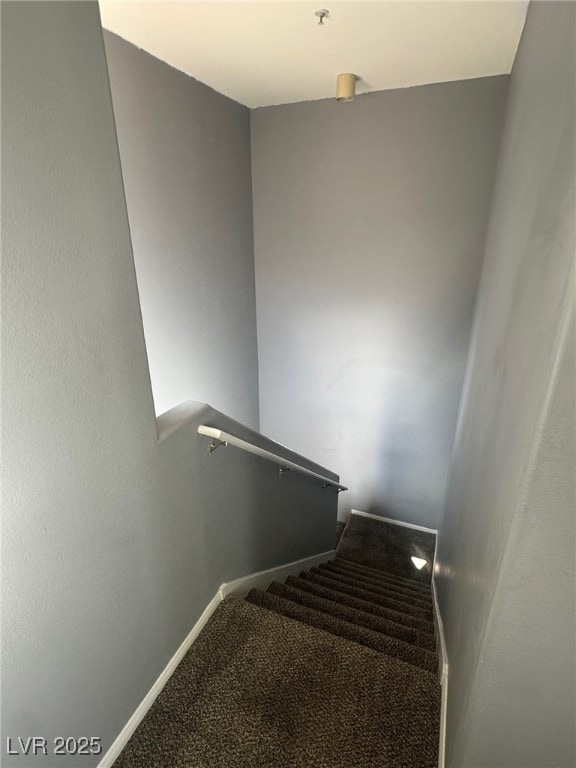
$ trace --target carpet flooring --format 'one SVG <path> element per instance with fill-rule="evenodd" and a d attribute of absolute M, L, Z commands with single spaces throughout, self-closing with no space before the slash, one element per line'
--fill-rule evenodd
<path fill-rule="evenodd" d="M 219 606 L 166 685 L 114 765 L 118 768 L 432 768 L 437 765 L 440 703 L 440 691 L 430 588 L 424 581 L 407 578 L 371 555 L 370 563 L 379 562 L 380 567 L 367 566 L 339 555 L 350 524 L 343 533 L 336 559 L 281 582 L 272 582 L 266 591 L 253 589 L 245 599 L 229 596 Z"/>
<path fill-rule="evenodd" d="M 357 515 L 352 514 L 340 538 L 336 552 L 340 558 L 429 585 L 431 579 L 435 550 L 436 534 Z M 416 570 L 411 560 L 412 555 L 426 560 L 426 564 L 421 571 Z"/>

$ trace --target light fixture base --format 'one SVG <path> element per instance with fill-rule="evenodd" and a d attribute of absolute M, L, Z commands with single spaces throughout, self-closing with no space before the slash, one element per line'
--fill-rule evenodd
<path fill-rule="evenodd" d="M 336 99 L 340 102 L 349 102 L 354 100 L 355 96 L 355 91 L 357 76 L 351 73 L 342 73 L 338 75 L 337 80 Z"/>

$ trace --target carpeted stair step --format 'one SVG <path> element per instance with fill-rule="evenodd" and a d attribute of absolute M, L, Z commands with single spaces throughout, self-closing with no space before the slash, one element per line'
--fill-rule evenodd
<path fill-rule="evenodd" d="M 266 591 L 277 596 L 352 623 L 380 633 L 435 653 L 436 649 L 435 638 L 429 634 L 420 632 L 415 629 L 396 623 L 338 602 L 326 599 L 289 585 L 276 582 L 272 582 Z"/>
<path fill-rule="evenodd" d="M 430 586 L 420 583 L 416 583 L 398 576 L 382 571 L 377 572 L 373 571 L 369 571 L 360 566 L 357 567 L 349 562 L 335 558 L 325 562 L 333 566 L 348 571 L 352 571 L 388 584 L 392 584 L 399 588 L 405 589 L 418 595 L 430 596 L 431 592 Z"/>
<path fill-rule="evenodd" d="M 228 596 L 217 607 L 117 759 L 113 768 L 280 768 L 437 768 L 441 689 L 438 683 L 438 661 L 432 616 L 431 564 L 434 550 L 434 537 L 412 543 L 405 533 L 379 522 L 360 518 L 349 523 L 337 550 L 336 559 L 286 580 L 285 585 L 273 581 L 266 592 L 253 589 L 245 599 Z M 408 557 L 415 545 L 428 563 L 416 576 Z"/>
<path fill-rule="evenodd" d="M 359 575 L 346 572 L 340 572 L 335 568 L 321 565 L 312 570 L 317 571 L 329 577 L 378 594 L 382 594 L 408 606 L 413 606 L 425 612 L 432 613 L 432 602 L 423 598 L 416 598 L 397 592 L 394 588 L 387 585 L 375 584 L 367 580 Z"/>
<path fill-rule="evenodd" d="M 341 537 L 335 554 L 336 558 L 352 561 L 377 571 L 383 571 L 411 581 L 429 586 L 432 578 L 432 567 L 436 542 L 436 533 L 428 530 L 421 530 L 413 526 L 398 525 L 391 521 L 356 514 L 352 514 Z M 421 569 L 416 569 L 410 559 L 413 554 L 425 559 L 425 563 Z"/>
<path fill-rule="evenodd" d="M 331 562 L 320 564 L 319 568 L 332 572 L 356 581 L 364 583 L 369 587 L 375 587 L 379 589 L 384 589 L 392 595 L 397 596 L 398 600 L 419 606 L 427 610 L 432 610 L 432 598 L 423 594 L 416 594 L 395 584 L 381 581 L 376 581 L 370 577 L 359 573 L 346 570 Z"/>
<path fill-rule="evenodd" d="M 346 605 L 366 613 L 370 613 L 374 615 L 395 623 L 415 629 L 419 632 L 428 634 L 434 637 L 434 626 L 432 622 L 420 619 L 391 609 L 338 590 L 314 581 L 294 576 L 289 576 L 285 583 L 302 591 L 317 595 L 326 599 Z"/>
<path fill-rule="evenodd" d="M 328 563 L 334 570 L 352 577 L 362 578 L 376 585 L 388 587 L 399 593 L 430 603 L 432 602 L 432 593 L 431 589 L 417 589 L 413 587 L 402 584 L 385 577 L 379 577 L 372 574 L 368 574 L 348 567 L 336 561 L 328 561 Z"/>
<path fill-rule="evenodd" d="M 366 628 L 321 612 L 271 593 L 253 588 L 246 597 L 247 601 L 295 620 L 337 636 L 346 639 L 401 660 L 432 673 L 437 672 L 438 664 L 436 654 L 405 642 L 379 633 Z"/>
<path fill-rule="evenodd" d="M 352 768 L 435 768 L 437 764 L 440 702 L 440 688 L 435 675 L 391 657 L 330 635 L 240 599 L 229 596 L 220 604 L 140 724 L 113 768 L 177 768 L 207 766 L 214 768 Z"/>
<path fill-rule="evenodd" d="M 393 580 L 402 585 L 408 586 L 414 589 L 422 590 L 427 593 L 431 593 L 431 586 L 429 582 L 411 579 L 392 573 L 379 569 L 374 568 L 349 560 L 342 558 L 337 555 L 333 562 L 364 573 L 367 575 L 373 575 L 377 577 L 383 577 L 389 580 Z"/>
<path fill-rule="evenodd" d="M 333 572 L 323 569 L 313 568 L 309 570 L 310 575 L 315 577 L 329 580 L 332 587 L 337 589 L 336 585 L 362 591 L 362 598 L 387 606 L 394 609 L 423 619 L 428 621 L 432 621 L 432 611 L 424 607 L 411 604 L 399 599 L 397 595 L 356 580 L 341 576 Z"/>
<path fill-rule="evenodd" d="M 329 562 L 341 569 L 351 573 L 357 573 L 374 580 L 375 582 L 394 585 L 402 589 L 408 590 L 412 594 L 419 596 L 421 595 L 427 598 L 431 598 L 432 594 L 431 587 L 426 585 L 405 580 L 401 580 L 397 577 L 383 572 L 378 572 L 365 570 L 361 565 L 357 567 L 349 562 L 336 559 Z"/>
<path fill-rule="evenodd" d="M 432 619 L 428 612 L 422 611 L 412 606 L 408 606 L 395 600 L 343 582 L 335 579 L 321 571 L 314 573 L 314 568 L 307 572 L 303 571 L 299 573 L 299 577 L 313 582 L 321 584 L 332 589 L 391 609 L 399 613 L 414 617 L 420 619 L 425 622 L 432 623 Z"/>

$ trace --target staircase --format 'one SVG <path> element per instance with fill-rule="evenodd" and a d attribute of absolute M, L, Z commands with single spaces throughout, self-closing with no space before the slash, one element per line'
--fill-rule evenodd
<path fill-rule="evenodd" d="M 341 560 L 335 560 L 302 573 L 297 577 L 289 577 L 284 584 L 272 582 L 267 591 L 252 590 L 246 598 L 249 602 L 353 642 L 408 663 L 433 674 L 437 673 L 438 663 L 432 618 L 432 606 L 430 590 Z"/>
<path fill-rule="evenodd" d="M 266 591 L 254 589 L 243 599 L 231 595 L 221 603 L 116 762 L 115 768 L 336 768 L 432 768 L 438 765 L 440 694 L 430 584 L 411 579 L 339 557 L 282 582 L 272 582 Z"/>

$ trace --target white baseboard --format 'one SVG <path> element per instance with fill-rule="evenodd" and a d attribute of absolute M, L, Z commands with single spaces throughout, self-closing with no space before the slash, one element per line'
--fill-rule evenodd
<path fill-rule="evenodd" d="M 98 768 L 110 768 L 118 757 L 166 684 L 180 662 L 198 636 L 212 614 L 225 597 L 232 594 L 241 596 L 247 593 L 250 589 L 268 585 L 270 581 L 284 579 L 288 576 L 313 567 L 326 560 L 334 557 L 336 551 L 332 550 L 321 554 L 296 561 L 263 571 L 248 575 L 230 582 L 223 583 L 209 603 L 198 620 L 168 663 L 151 688 L 98 764 Z"/>
<path fill-rule="evenodd" d="M 441 686 L 441 711 L 440 722 L 439 745 L 439 757 L 438 764 L 439 768 L 445 768 L 446 751 L 446 739 L 447 717 L 448 688 L 449 682 L 448 673 L 443 679 Z"/>
<path fill-rule="evenodd" d="M 198 636 L 212 614 L 222 600 L 219 591 L 209 603 L 198 620 L 184 640 L 124 727 L 103 757 L 97 768 L 110 768 L 123 750 L 127 743 L 178 665 L 194 641 Z"/>
<path fill-rule="evenodd" d="M 445 753 L 447 710 L 448 685 L 449 667 L 443 623 L 438 600 L 434 571 L 432 579 L 432 587 L 434 611 L 433 612 L 437 641 L 437 650 L 439 657 L 439 674 L 441 689 L 441 707 L 440 720 L 439 751 L 438 768 L 445 768 Z"/>
<path fill-rule="evenodd" d="M 418 525 L 387 518 L 382 516 L 357 510 L 352 509 L 350 514 L 365 517 L 383 522 L 400 526 L 433 534 L 437 534 L 438 530 Z"/>
<path fill-rule="evenodd" d="M 333 559 L 335 556 L 335 550 L 331 550 L 321 554 L 296 561 L 277 567 L 272 568 L 256 573 L 222 584 L 220 588 L 220 592 L 222 599 L 231 594 L 242 596 L 246 595 L 251 589 L 256 588 L 267 587 L 271 581 L 275 581 L 283 580 L 291 575 L 296 575 L 302 570 L 307 570 L 316 566 L 328 559 Z"/>

